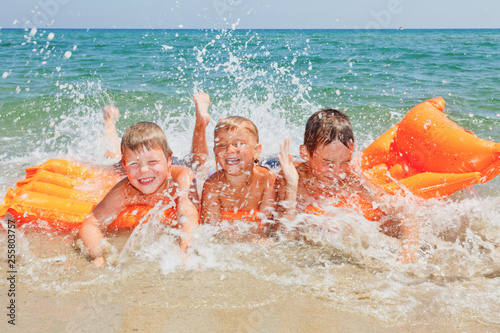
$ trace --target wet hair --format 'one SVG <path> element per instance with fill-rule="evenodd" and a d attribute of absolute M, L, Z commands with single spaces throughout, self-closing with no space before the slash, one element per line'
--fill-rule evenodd
<path fill-rule="evenodd" d="M 127 149 L 136 152 L 141 150 L 162 149 L 167 159 L 172 153 L 167 140 L 165 133 L 157 124 L 150 122 L 138 122 L 126 129 L 121 141 L 121 152 L 123 157 Z"/>
<path fill-rule="evenodd" d="M 224 131 L 232 131 L 241 128 L 248 130 L 255 138 L 258 144 L 259 138 L 258 130 L 255 124 L 250 120 L 244 117 L 238 116 L 230 116 L 228 117 L 221 118 L 218 122 L 215 127 L 214 134 L 214 138 L 216 138 L 219 132 Z"/>
<path fill-rule="evenodd" d="M 326 145 L 337 140 L 348 148 L 352 148 L 354 144 L 354 136 L 348 116 L 342 112 L 331 108 L 326 108 L 314 113 L 308 120 L 306 126 L 304 138 L 304 144 L 311 155 L 316 150 L 319 145 Z"/>

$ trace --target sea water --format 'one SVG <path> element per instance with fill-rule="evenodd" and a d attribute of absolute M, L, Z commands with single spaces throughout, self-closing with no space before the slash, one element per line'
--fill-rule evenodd
<path fill-rule="evenodd" d="M 262 159 L 275 157 L 284 138 L 290 136 L 292 153 L 298 155 L 306 120 L 314 112 L 326 106 L 342 110 L 351 117 L 358 153 L 403 117 L 414 105 L 436 96 L 444 97 L 449 118 L 483 139 L 500 142 L 500 30 L 406 30 L 402 31 L 322 30 L 1 30 L 0 35 L 0 196 L 24 176 L 24 169 L 56 157 L 106 165 L 116 162 L 105 159 L 102 110 L 107 103 L 119 107 L 122 116 L 116 124 L 119 134 L 136 121 L 154 121 L 164 129 L 175 156 L 182 158 L 189 154 L 194 120 L 193 92 L 204 91 L 210 94 L 209 150 L 213 149 L 213 127 L 219 118 L 231 114 L 248 117 L 257 124 L 263 149 Z M 179 309 L 212 308 L 223 309 L 254 308 L 303 294 L 334 308 L 369 316 L 389 325 L 456 324 L 476 323 L 490 329 L 500 325 L 500 178 L 485 184 L 458 192 L 446 200 L 407 204 L 409 210 L 422 224 L 421 249 L 418 263 L 404 266 L 398 262 L 400 242 L 377 232 L 377 225 L 353 213 L 338 210 L 336 218 L 301 217 L 307 224 L 301 240 L 249 241 L 231 240 L 221 236 L 217 227 L 201 226 L 193 236 L 190 262 L 183 264 L 176 241 L 177 233 L 152 221 L 129 233 L 109 234 L 110 240 L 119 251 L 118 265 L 97 270 L 89 269 L 87 259 L 74 249 L 74 235 L 40 231 L 27 225 L 16 230 L 21 294 L 29 301 L 31 292 L 72 296 L 74 310 L 47 311 L 42 302 L 34 303 L 32 313 L 45 313 L 63 326 L 45 322 L 46 328 L 72 329 L 72 320 L 105 309 L 97 319 L 109 320 L 111 328 L 120 326 L 109 314 L 118 313 L 124 303 Z M 7 248 L 6 232 L 2 232 L 0 248 Z M 91 294 L 92 303 L 78 300 Z M 243 235 L 248 226 L 237 225 Z M 4 258 L 2 270 L 8 266 Z"/>

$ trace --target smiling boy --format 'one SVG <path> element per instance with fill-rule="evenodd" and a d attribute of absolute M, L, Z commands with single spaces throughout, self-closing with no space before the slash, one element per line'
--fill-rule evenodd
<path fill-rule="evenodd" d="M 191 232 L 198 224 L 197 192 L 194 182 L 194 175 L 185 167 L 172 165 L 172 153 L 163 130 L 157 125 L 149 122 L 140 122 L 129 127 L 125 132 L 121 140 L 122 165 L 127 173 L 127 177 L 118 182 L 92 211 L 83 224 L 79 232 L 79 236 L 96 266 L 102 265 L 105 261 L 103 254 L 103 234 L 101 230 L 107 228 L 128 205 L 144 205 L 152 207 L 160 202 L 165 206 L 175 207 L 177 218 L 183 234 L 180 240 L 180 249 L 185 252 L 189 244 Z"/>
<path fill-rule="evenodd" d="M 271 219 L 275 198 L 275 177 L 272 172 L 256 163 L 262 150 L 259 140 L 258 131 L 254 123 L 247 118 L 236 116 L 221 118 L 214 129 L 214 151 L 217 163 L 221 169 L 216 172 L 205 182 L 202 195 L 201 222 L 208 223 L 224 220 L 228 217 L 230 212 L 254 212 L 247 215 L 255 217 L 261 215 Z"/>

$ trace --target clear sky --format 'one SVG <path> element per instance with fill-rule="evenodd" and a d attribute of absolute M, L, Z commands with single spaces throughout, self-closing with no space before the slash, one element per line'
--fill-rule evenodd
<path fill-rule="evenodd" d="M 4 4 L 0 16 L 0 28 L 23 28 L 35 25 L 39 28 L 225 28 L 255 29 L 262 28 L 315 28 L 335 29 L 358 28 L 367 29 L 387 28 L 500 28 L 500 0 L 312 0 L 24 0 L 14 1 L 2 0 Z"/>

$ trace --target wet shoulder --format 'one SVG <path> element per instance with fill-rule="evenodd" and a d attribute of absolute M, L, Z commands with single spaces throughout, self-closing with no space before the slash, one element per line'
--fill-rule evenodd
<path fill-rule="evenodd" d="M 118 206 L 126 206 L 135 203 L 141 196 L 141 192 L 131 185 L 127 177 L 125 177 L 116 184 L 108 193 L 105 198 L 106 200 L 106 204 L 114 203 Z"/>
<path fill-rule="evenodd" d="M 194 175 L 190 169 L 189 168 L 178 165 L 172 165 L 170 171 L 171 169 L 171 175 L 174 181 L 178 180 L 185 177 L 194 177 Z"/>
<path fill-rule="evenodd" d="M 256 174 L 259 179 L 265 179 L 274 182 L 276 179 L 276 175 L 271 170 L 266 167 L 261 166 L 257 166 L 254 168 L 255 176 Z"/>
<path fill-rule="evenodd" d="M 217 185 L 219 186 L 224 184 L 225 183 L 224 172 L 222 171 L 220 172 L 216 172 L 209 176 L 209 178 L 205 181 L 204 186 L 210 186 L 212 187 Z"/>

